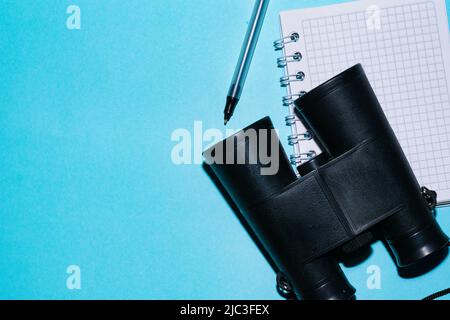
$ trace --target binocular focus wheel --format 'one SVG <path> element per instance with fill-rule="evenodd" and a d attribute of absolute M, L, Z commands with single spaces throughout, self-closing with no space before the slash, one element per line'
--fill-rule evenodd
<path fill-rule="evenodd" d="M 434 191 L 422 186 L 421 188 L 421 192 L 423 197 L 426 202 L 428 207 L 432 210 L 434 210 L 437 204 L 437 193 Z"/>
<path fill-rule="evenodd" d="M 280 295 L 281 296 L 286 299 L 294 299 L 295 297 L 291 284 L 288 281 L 285 276 L 282 272 L 278 272 L 277 275 L 276 279 L 277 287 L 277 291 Z"/>

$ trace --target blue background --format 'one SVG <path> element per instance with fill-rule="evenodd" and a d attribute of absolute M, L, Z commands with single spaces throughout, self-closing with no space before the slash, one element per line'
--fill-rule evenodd
<path fill-rule="evenodd" d="M 222 112 L 225 97 L 253 5 L 253 1 L 169 0 L 165 1 L 79 0 L 67 1 L 57 0 L 1 0 L 0 5 L 0 167 L 0 298 L 61 299 L 99 298 L 188 299 L 280 299 L 274 289 L 275 274 L 199 164 L 175 166 L 171 159 L 171 151 L 176 142 L 171 141 L 171 133 L 179 127 L 192 131 L 195 119 L 203 121 L 203 128 L 223 128 Z M 276 83 L 281 71 L 276 68 L 272 41 L 279 36 L 278 11 L 287 9 L 327 4 L 334 1 L 274 1 L 270 5 L 241 102 L 229 126 L 236 130 L 268 114 L 279 128 L 283 143 L 288 132 L 283 119 L 286 110 L 281 107 L 280 98 L 285 91 Z M 358 298 L 417 299 L 450 285 L 450 259 L 430 273 L 420 278 L 407 280 L 399 277 L 393 262 L 380 243 L 373 246 L 374 253 L 363 264 L 344 271 L 357 289 Z M 73 264 L 81 266 L 82 290 L 67 290 L 66 285 L 66 267 Z M 380 266 L 382 274 L 382 290 L 366 289 L 366 268 L 373 264 Z M 81 7 L 81 30 L 68 30 L 66 9 L 71 3 Z M 438 211 L 438 220 L 450 234 L 450 208 Z"/>

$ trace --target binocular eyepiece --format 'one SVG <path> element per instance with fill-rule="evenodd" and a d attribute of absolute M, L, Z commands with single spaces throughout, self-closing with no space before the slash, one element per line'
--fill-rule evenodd
<path fill-rule="evenodd" d="M 295 101 L 297 115 L 322 151 L 318 156 L 298 166 L 299 178 L 292 168 L 269 118 L 263 118 L 205 151 L 204 158 L 227 191 L 262 244 L 280 271 L 278 279 L 279 290 L 287 294 L 292 290 L 296 297 L 303 299 L 355 299 L 355 291 L 344 275 L 338 263 L 338 252 L 350 252 L 368 244 L 374 231 L 383 237 L 393 254 L 399 267 L 413 265 L 434 254 L 447 250 L 448 239 L 439 226 L 433 214 L 436 197 L 434 193 L 425 188 L 420 187 L 371 87 L 362 67 L 358 64 L 329 80 Z"/>

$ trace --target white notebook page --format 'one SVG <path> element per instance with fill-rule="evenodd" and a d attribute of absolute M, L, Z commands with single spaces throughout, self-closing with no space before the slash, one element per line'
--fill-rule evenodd
<path fill-rule="evenodd" d="M 299 51 L 302 55 L 302 61 L 288 63 L 285 72 L 292 75 L 302 70 L 306 75 L 303 82 L 292 82 L 288 88 L 290 94 L 307 91 L 357 63 L 361 63 L 395 133 L 420 183 L 438 192 L 438 201 L 442 203 L 450 200 L 450 103 L 449 94 L 450 72 L 450 54 L 448 24 L 445 5 L 445 0 L 426 1 L 408 0 L 393 0 L 389 1 L 357 1 L 325 7 L 288 11 L 280 13 L 281 28 L 283 38 L 295 31 L 300 35 L 299 41 L 285 44 L 284 55 L 292 55 Z M 293 145 L 296 153 L 318 150 L 312 140 Z M 293 133 L 306 131 L 298 120 L 293 128 Z"/>

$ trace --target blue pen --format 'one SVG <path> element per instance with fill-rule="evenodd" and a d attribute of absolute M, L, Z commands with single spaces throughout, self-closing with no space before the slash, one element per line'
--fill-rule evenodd
<path fill-rule="evenodd" d="M 224 124 L 226 125 L 233 113 L 240 98 L 242 91 L 248 72 L 258 39 L 263 23 L 266 12 L 269 4 L 269 0 L 257 0 L 254 7 L 252 15 L 244 41 L 239 58 L 228 93 L 224 114 Z"/>

